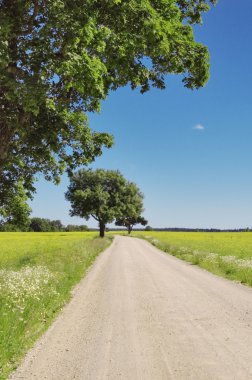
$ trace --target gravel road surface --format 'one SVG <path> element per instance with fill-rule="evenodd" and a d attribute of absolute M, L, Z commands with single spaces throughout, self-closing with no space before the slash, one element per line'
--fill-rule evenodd
<path fill-rule="evenodd" d="M 74 291 L 73 298 L 47 332 L 27 355 L 23 363 L 10 379 L 89 380 L 168 380 L 172 379 L 183 380 L 252 380 L 252 289 L 217 277 L 201 269 L 163 253 L 143 240 L 117 236 L 111 247 L 101 254 L 86 277 Z"/>

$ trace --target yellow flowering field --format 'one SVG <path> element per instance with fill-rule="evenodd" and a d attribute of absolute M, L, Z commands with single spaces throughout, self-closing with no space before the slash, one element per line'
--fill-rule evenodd
<path fill-rule="evenodd" d="M 99 239 L 96 232 L 57 232 L 55 233 L 0 233 L 0 379 L 6 379 L 9 373 L 16 367 L 22 356 L 32 345 L 37 338 L 43 333 L 68 299 L 72 288 L 83 276 L 98 254 L 106 248 L 111 242 L 111 238 Z"/>
<path fill-rule="evenodd" d="M 252 286 L 252 232 L 172 232 L 142 231 L 133 233 L 133 236 L 137 236 L 146 239 L 162 250 L 179 258 L 200 266 L 214 273 L 233 280 Z"/>

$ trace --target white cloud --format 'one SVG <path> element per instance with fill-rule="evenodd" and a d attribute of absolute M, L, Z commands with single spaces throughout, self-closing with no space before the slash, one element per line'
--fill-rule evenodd
<path fill-rule="evenodd" d="M 198 124 L 194 126 L 193 129 L 198 130 L 204 130 L 205 128 L 202 124 Z"/>

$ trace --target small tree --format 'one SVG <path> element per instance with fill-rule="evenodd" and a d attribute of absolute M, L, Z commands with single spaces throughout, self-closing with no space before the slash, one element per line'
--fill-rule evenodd
<path fill-rule="evenodd" d="M 124 191 L 124 201 L 125 199 L 123 213 L 122 217 L 118 218 L 117 219 L 115 224 L 118 226 L 123 226 L 127 228 L 129 234 L 130 234 L 134 225 L 139 224 L 145 225 L 149 222 L 143 218 L 140 214 L 144 211 L 143 204 L 143 199 L 144 197 L 140 190 L 136 185 L 136 184 L 131 182 L 127 182 Z"/>
<path fill-rule="evenodd" d="M 70 184 L 65 198 L 71 203 L 70 215 L 84 217 L 87 221 L 91 216 L 99 223 L 100 237 L 104 237 L 106 224 L 111 222 L 115 219 L 122 217 L 124 208 L 125 210 L 125 189 L 127 184 L 126 180 L 119 171 L 99 169 L 94 171 L 90 169 L 81 169 L 70 177 Z"/>
<path fill-rule="evenodd" d="M 124 226 L 127 228 L 128 232 L 128 234 L 130 234 L 132 230 L 134 225 L 139 224 L 143 225 L 144 226 L 149 222 L 141 216 L 135 216 L 137 217 L 132 216 L 134 217 L 128 217 L 122 218 L 117 220 L 115 224 L 118 226 Z"/>
<path fill-rule="evenodd" d="M 152 227 L 148 225 L 147 227 L 146 225 L 145 231 L 153 231 L 153 228 Z"/>

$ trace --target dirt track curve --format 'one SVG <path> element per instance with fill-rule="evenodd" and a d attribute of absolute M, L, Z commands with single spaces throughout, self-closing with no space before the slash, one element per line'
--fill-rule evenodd
<path fill-rule="evenodd" d="M 145 241 L 136 239 L 118 236 L 110 248 L 100 255 L 85 279 L 76 288 L 73 298 L 50 329 L 28 354 L 20 367 L 10 379 L 85 380 L 120 379 L 139 380 L 167 380 L 171 379 L 186 380 L 248 380 L 252 380 L 252 290 L 241 285 L 226 281 L 196 267 L 162 253 Z"/>

